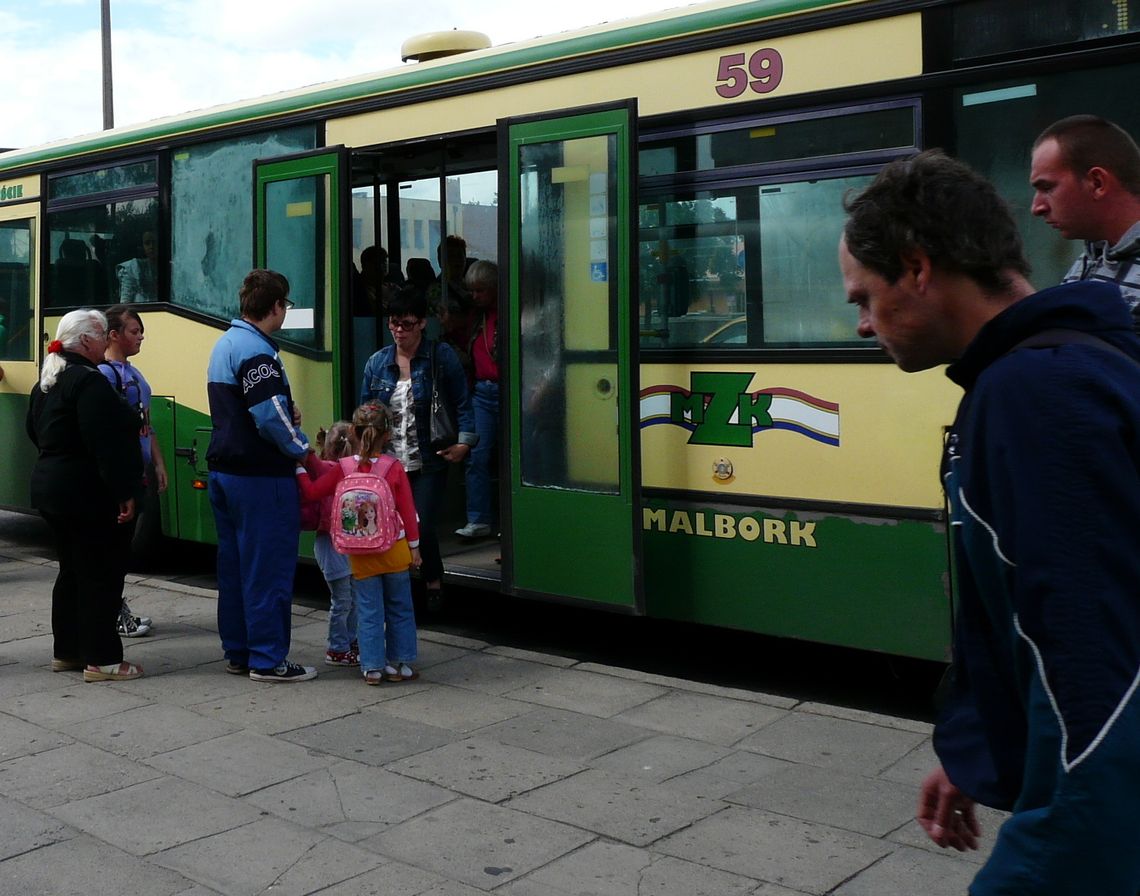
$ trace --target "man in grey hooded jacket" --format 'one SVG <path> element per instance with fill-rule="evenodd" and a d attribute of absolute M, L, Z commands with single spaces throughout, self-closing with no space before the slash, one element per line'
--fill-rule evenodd
<path fill-rule="evenodd" d="M 1134 327 L 1140 333 L 1140 150 L 1134 140 L 1119 126 L 1095 115 L 1074 115 L 1055 122 L 1040 134 L 1033 145 L 1030 179 L 1034 194 L 1031 210 L 1069 239 L 1085 240 L 1085 249 L 1064 277 L 1064 283 L 1079 280 L 1101 280 L 1118 284 L 1133 313 Z"/>

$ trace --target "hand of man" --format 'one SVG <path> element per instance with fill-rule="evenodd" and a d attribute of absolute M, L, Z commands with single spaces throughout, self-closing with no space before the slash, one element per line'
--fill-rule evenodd
<path fill-rule="evenodd" d="M 932 841 L 943 848 L 950 847 L 960 851 L 977 849 L 981 829 L 975 815 L 975 802 L 954 786 L 940 765 L 935 771 L 929 774 L 922 784 L 916 818 Z"/>

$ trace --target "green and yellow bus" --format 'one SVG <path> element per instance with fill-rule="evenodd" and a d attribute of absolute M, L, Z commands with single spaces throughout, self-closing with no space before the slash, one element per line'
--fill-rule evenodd
<path fill-rule="evenodd" d="M 139 362 L 155 389 L 154 417 L 173 485 L 151 513 L 167 536 L 210 543 L 215 536 L 204 485 L 209 431 L 205 371 L 210 348 L 236 311 L 237 285 L 253 265 L 285 272 L 296 303 L 278 340 L 309 432 L 352 411 L 364 362 L 386 336 L 378 310 L 352 298 L 353 266 L 369 244 L 387 248 L 393 267 L 438 266 L 437 246 L 450 233 L 465 237 L 468 255 L 499 263 L 504 378 L 499 498 L 502 542 L 443 540 L 448 578 L 513 594 L 930 659 L 946 658 L 952 609 L 946 526 L 938 478 L 940 444 L 958 396 L 940 371 L 901 375 L 876 346 L 857 340 L 835 261 L 844 194 L 865 185 L 884 162 L 940 145 L 994 178 L 1019 215 L 1040 285 L 1058 281 L 1078 249 L 1029 216 L 1028 160 L 1031 141 L 1050 121 L 1075 112 L 1101 113 L 1140 134 L 1138 3 L 980 0 L 716 0 L 576 32 L 427 59 L 439 34 L 408 43 L 425 58 L 384 72 L 0 154 L 0 428 L 7 446 L 0 505 L 25 508 L 32 452 L 22 433 L 27 398 L 58 316 L 75 307 L 139 301 L 149 337 Z M 462 475 L 454 470 L 445 533 L 462 523 Z M 153 261 L 155 276 L 142 286 L 125 268 Z"/>

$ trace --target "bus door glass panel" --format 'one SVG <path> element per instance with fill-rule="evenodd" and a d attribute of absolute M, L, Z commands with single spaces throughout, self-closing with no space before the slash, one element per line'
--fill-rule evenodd
<path fill-rule="evenodd" d="M 299 344 L 321 348 L 321 336 L 327 329 L 327 322 L 317 318 L 317 309 L 326 307 L 325 280 L 324 234 L 327 228 L 325 217 L 324 177 L 310 176 L 267 183 L 265 187 L 266 224 L 265 231 L 265 266 L 283 274 L 290 283 L 290 300 L 294 303 L 287 315 L 279 336 Z"/>
<path fill-rule="evenodd" d="M 22 218 L 13 220 L 0 221 L 0 360 L 33 361 L 34 303 L 32 268 L 35 219 Z"/>
<path fill-rule="evenodd" d="M 341 266 L 347 271 L 351 257 L 341 257 L 341 246 L 348 247 L 348 235 L 342 231 L 350 216 L 343 214 L 339 186 L 347 166 L 347 152 L 339 147 L 310 155 L 256 163 L 254 242 L 256 266 L 281 272 L 290 283 L 289 300 L 293 303 L 275 340 L 280 344 L 292 394 L 303 413 L 303 429 L 312 438 L 324 427 L 353 409 L 359 383 L 346 382 L 351 370 L 342 365 L 338 305 L 332 298 L 341 296 Z"/>
<path fill-rule="evenodd" d="M 723 189 L 667 194 L 643 199 L 639 214 L 640 329 L 642 347 L 744 348 L 858 345 L 853 308 L 842 301 L 843 288 L 833 256 L 845 218 L 841 202 L 847 191 L 863 189 L 870 181 L 869 175 L 834 178 L 822 177 Z"/>
<path fill-rule="evenodd" d="M 507 264 L 504 330 L 509 351 L 505 373 L 510 390 L 503 403 L 509 461 L 509 550 L 504 552 L 504 575 L 513 590 L 635 608 L 640 606 L 637 548 L 636 487 L 633 471 L 633 417 L 637 404 L 629 298 L 630 215 L 629 198 L 629 108 L 510 125 L 511 256 Z"/>
<path fill-rule="evenodd" d="M 616 306 L 614 281 L 605 274 L 611 248 L 608 234 L 614 230 L 608 161 L 614 154 L 614 136 L 604 135 L 576 140 L 525 146 L 520 150 L 520 177 L 519 362 L 521 413 L 521 469 L 523 486 L 558 487 L 616 495 L 619 485 L 615 332 L 611 311 Z M 567 427 L 573 420 L 573 439 Z"/>

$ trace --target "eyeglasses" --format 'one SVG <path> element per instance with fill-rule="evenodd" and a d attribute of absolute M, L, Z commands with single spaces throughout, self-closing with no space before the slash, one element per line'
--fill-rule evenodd
<path fill-rule="evenodd" d="M 389 328 L 395 331 L 412 331 L 418 324 L 420 319 L 409 319 L 401 320 L 389 319 Z"/>
<path fill-rule="evenodd" d="M 295 307 L 295 303 L 291 300 L 287 298 L 282 298 L 281 302 L 287 310 L 289 310 Z"/>

